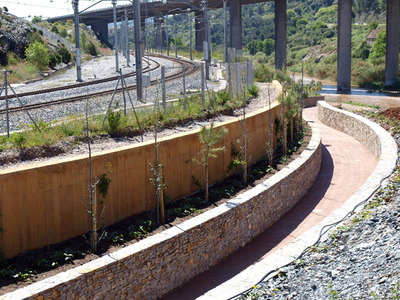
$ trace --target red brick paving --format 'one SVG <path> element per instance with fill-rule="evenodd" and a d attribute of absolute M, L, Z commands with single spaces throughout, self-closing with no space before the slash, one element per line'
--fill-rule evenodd
<path fill-rule="evenodd" d="M 165 296 L 161 299 L 196 299 L 212 289 L 222 284 L 256 262 L 261 260 L 275 251 L 289 244 L 302 234 L 322 220 L 336 209 L 361 187 L 365 181 L 372 173 L 376 167 L 377 161 L 373 155 L 361 144 L 352 138 L 320 123 L 317 119 L 317 107 L 304 109 L 304 115 L 318 124 L 321 130 L 323 147 L 322 152 L 322 163 L 320 173 L 314 185 L 298 204 L 270 228 L 247 245 L 216 266 L 194 278 L 186 284 Z M 224 299 L 222 295 L 220 299 Z"/>

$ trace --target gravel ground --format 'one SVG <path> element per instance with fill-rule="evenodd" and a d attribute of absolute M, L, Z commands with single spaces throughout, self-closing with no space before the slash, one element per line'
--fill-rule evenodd
<path fill-rule="evenodd" d="M 9 162 L 1 164 L 0 169 L 7 169 L 45 161 L 50 161 L 82 154 L 88 154 L 87 144 L 83 143 L 73 147 L 73 150 L 51 157 L 38 157 L 31 160 L 22 160 L 18 159 L 19 153 L 17 149 L 6 150 L 0 153 L 0 158 L 16 158 L 6 160 Z M 84 115 L 86 102 L 80 103 L 71 103 L 33 110 L 30 110 L 30 114 L 37 120 L 42 120 L 47 122 L 56 120 L 59 121 L 64 117 L 76 115 Z M 141 136 L 130 138 L 131 137 L 118 138 L 99 138 L 92 140 L 91 149 L 93 153 L 108 149 L 130 145 L 141 142 Z M 246 109 L 247 112 L 252 112 L 268 105 L 268 84 L 264 83 L 258 83 L 259 87 L 259 94 L 257 98 L 251 100 Z M 198 128 L 210 122 L 208 121 L 201 122 L 195 121 L 184 125 L 165 129 L 159 133 L 159 137 L 167 136 L 173 134 L 191 130 Z M 99 99 L 89 102 L 89 114 L 103 114 L 106 112 L 110 99 Z M 17 129 L 31 123 L 26 113 L 22 112 L 12 114 L 11 121 L 18 125 Z M 178 95 L 182 90 L 182 80 L 174 80 L 166 83 L 166 88 L 169 95 Z M 186 88 L 191 90 L 200 89 L 200 82 L 199 71 L 186 78 Z M 160 94 L 156 88 L 152 88 L 147 91 L 147 103 L 151 110 L 156 98 L 160 101 Z M 209 90 L 213 90 L 221 88 L 219 81 L 207 81 L 207 86 Z M 237 117 L 233 116 L 220 115 L 213 121 L 218 122 L 224 121 Z M 5 123 L 5 116 L 0 114 L 0 132 L 6 130 Z M 152 132 L 144 132 L 143 141 L 152 140 L 154 137 Z M 218 68 L 213 68 L 211 74 L 214 79 L 218 77 Z M 276 97 L 276 92 L 273 86 L 270 90 L 272 102 Z M 160 63 L 169 63 L 170 68 L 175 66 L 170 61 L 160 60 Z M 122 96 L 115 98 L 122 103 Z M 106 59 L 109 63 L 111 68 L 115 65 Z M 155 77 L 161 73 L 152 72 Z M 92 68 L 98 68 L 99 64 L 95 64 Z M 237 110 L 236 115 L 242 114 Z"/>
<path fill-rule="evenodd" d="M 369 200 L 361 211 L 343 222 L 323 236 L 320 243 L 305 251 L 302 256 L 289 265 L 281 268 L 274 273 L 270 275 L 242 298 L 247 299 L 400 299 L 400 169 L 398 168 L 382 189 Z M 395 138 L 399 142 L 400 138 L 398 134 Z"/>
<path fill-rule="evenodd" d="M 63 104 L 39 109 L 29 110 L 29 114 L 36 120 L 40 120 L 45 122 L 49 122 L 73 115 L 83 114 L 87 103 L 85 102 L 79 102 Z M 115 61 L 114 57 L 102 57 L 90 61 L 84 64 L 83 69 L 83 78 L 88 79 L 85 81 L 93 80 L 93 74 L 96 74 L 97 79 L 106 77 L 115 76 Z M 57 75 L 54 78 L 24 85 L 16 86 L 15 90 L 17 94 L 28 91 L 75 83 L 75 69 L 70 69 L 64 74 Z M 54 93 L 36 96 L 24 97 L 20 99 L 25 103 L 34 103 L 48 101 L 72 96 L 77 94 L 88 93 L 99 90 L 99 85 L 95 85 L 78 89 L 71 89 Z M 31 120 L 26 112 L 16 112 L 9 115 L 10 132 L 22 129 L 28 124 L 32 124 Z M 112 96 L 105 98 L 91 99 L 89 105 L 89 115 L 106 113 L 111 97 Z M 201 82 L 200 77 L 200 71 L 186 77 L 186 90 L 199 90 Z M 178 95 L 183 89 L 183 85 L 181 80 L 174 80 L 166 83 L 167 95 Z M 160 102 L 160 95 L 158 87 L 151 87 L 144 90 L 145 102 L 153 102 L 157 97 Z M 177 64 L 169 60 L 159 58 L 155 58 L 160 64 L 166 67 L 166 73 L 169 74 L 176 71 Z M 4 134 L 7 130 L 6 114 L 0 114 L 0 135 Z M 150 73 L 151 79 L 160 78 L 160 67 Z M 101 89 L 111 89 L 115 87 L 116 82 L 109 82 L 111 83 L 101 84 Z M 114 104 L 118 101 L 121 105 L 123 102 L 123 95 L 117 94 L 114 99 Z M 132 101 L 135 106 L 143 103 L 137 101 L 136 94 L 131 92 Z M 10 108 L 19 104 L 17 99 L 10 99 Z M 136 79 L 132 77 L 126 80 L 128 86 L 135 83 Z M 207 82 L 208 88 L 213 90 L 216 86 L 216 83 Z M 5 107 L 5 101 L 0 102 L 0 109 Z M 132 68 L 128 69 L 126 67 L 123 73 L 131 72 Z M 131 106 L 127 96 L 127 108 Z M 121 60 L 119 65 L 123 66 L 123 61 Z"/>

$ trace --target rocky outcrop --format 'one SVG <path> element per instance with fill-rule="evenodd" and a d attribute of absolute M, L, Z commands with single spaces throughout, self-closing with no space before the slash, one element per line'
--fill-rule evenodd
<path fill-rule="evenodd" d="M 25 58 L 25 50 L 29 44 L 29 35 L 32 31 L 32 28 L 27 25 L 24 21 L 16 17 L 5 12 L 2 12 L 0 15 L 1 28 L 0 29 L 0 64 L 4 66 L 7 64 L 7 53 L 11 51 L 15 53 L 18 57 Z"/>

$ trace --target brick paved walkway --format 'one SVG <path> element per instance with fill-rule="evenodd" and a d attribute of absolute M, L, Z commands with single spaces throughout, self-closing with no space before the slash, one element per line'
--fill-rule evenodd
<path fill-rule="evenodd" d="M 186 284 L 165 296 L 161 299 L 226 299 L 243 291 L 257 283 L 257 279 L 252 280 L 245 271 L 250 267 L 258 273 L 254 278 L 262 276 L 264 270 L 253 266 L 274 252 L 288 245 L 302 234 L 325 218 L 350 197 L 354 192 L 358 190 L 375 169 L 377 162 L 373 155 L 361 144 L 352 138 L 320 123 L 317 119 L 317 108 L 304 109 L 304 115 L 318 123 L 321 131 L 323 147 L 321 171 L 314 185 L 299 203 L 281 219 L 257 238 L 216 266 L 196 277 Z"/>

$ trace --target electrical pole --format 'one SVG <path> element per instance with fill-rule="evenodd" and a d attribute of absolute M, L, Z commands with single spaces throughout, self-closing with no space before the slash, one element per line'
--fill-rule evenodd
<path fill-rule="evenodd" d="M 75 39 L 76 47 L 75 45 L 76 63 L 77 77 L 77 81 L 80 82 L 82 81 L 81 72 L 81 60 L 80 41 L 79 21 L 79 10 L 78 8 L 79 0 L 72 0 L 72 4 L 74 8 L 74 12 L 75 32 Z"/>
<path fill-rule="evenodd" d="M 178 48 L 177 50 L 177 28 L 175 24 L 175 57 L 177 58 L 178 57 L 177 52 Z"/>
<path fill-rule="evenodd" d="M 127 9 L 124 9 L 125 19 L 125 27 L 126 45 L 126 52 L 127 66 L 129 66 L 130 61 L 130 57 L 129 40 L 129 29 L 128 14 Z"/>
<path fill-rule="evenodd" d="M 162 56 L 163 54 L 163 24 L 162 20 L 163 22 L 163 17 L 161 17 L 160 20 L 160 41 L 159 39 L 160 43 L 160 52 Z"/>
<path fill-rule="evenodd" d="M 205 57 L 206 65 L 206 79 L 208 80 L 210 79 L 209 75 L 210 71 L 211 51 L 210 45 L 209 34 L 209 23 L 208 6 L 208 2 L 207 0 L 205 1 L 204 12 L 205 31 L 206 51 L 206 56 L 208 57 Z"/>
<path fill-rule="evenodd" d="M 168 25 L 167 20 L 168 22 L 168 16 L 169 15 L 165 16 L 165 22 L 164 20 L 166 33 L 167 51 L 167 56 L 169 56 L 169 40 Z"/>
<path fill-rule="evenodd" d="M 113 13 L 114 31 L 114 44 L 115 56 L 116 72 L 119 72 L 119 68 L 118 53 L 118 36 L 117 25 L 116 8 L 117 0 L 112 0 L 113 9 Z"/>
<path fill-rule="evenodd" d="M 142 70 L 141 49 L 141 38 L 140 34 L 141 32 L 140 11 L 140 0 L 134 0 L 134 17 L 135 39 L 135 55 L 136 69 L 137 99 L 139 100 L 143 99 L 142 82 Z"/>
<path fill-rule="evenodd" d="M 190 55 L 190 60 L 193 60 L 192 53 L 192 20 L 190 14 L 188 14 L 189 20 L 190 29 L 188 30 L 190 30 L 189 35 L 189 39 Z"/>
<path fill-rule="evenodd" d="M 227 63 L 228 57 L 227 37 L 227 5 L 226 0 L 224 0 L 223 4 L 224 16 L 224 59 L 225 63 Z"/>

